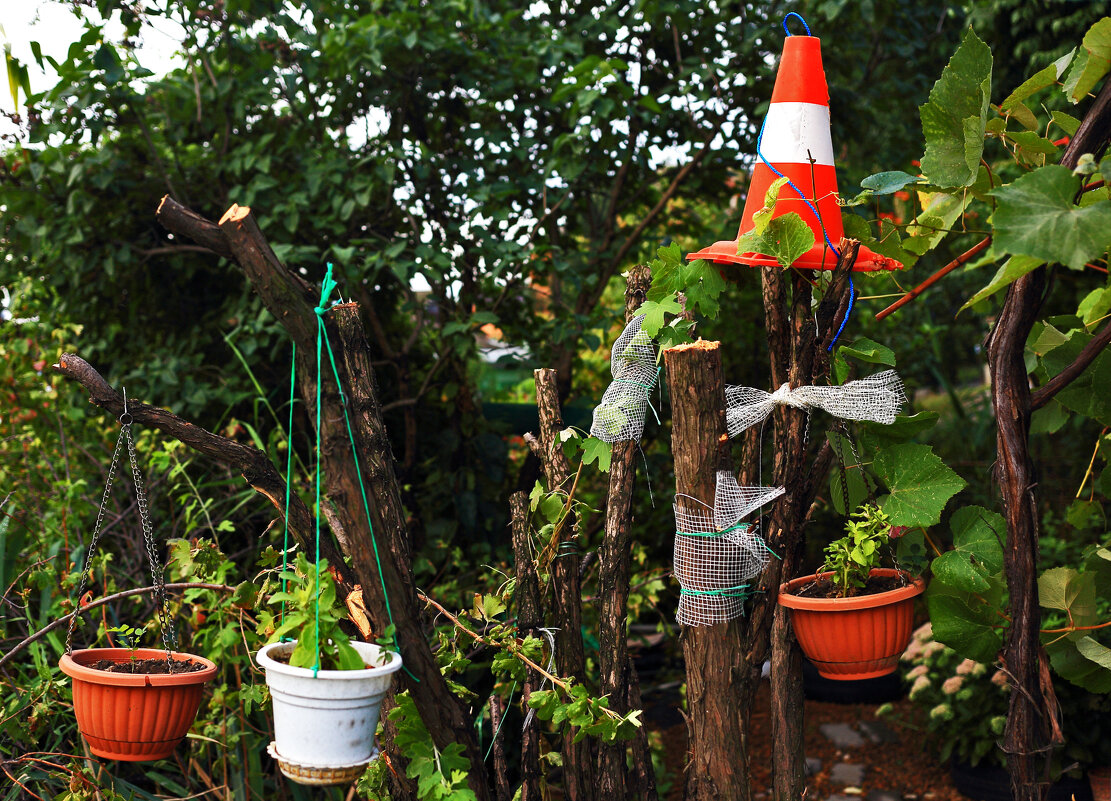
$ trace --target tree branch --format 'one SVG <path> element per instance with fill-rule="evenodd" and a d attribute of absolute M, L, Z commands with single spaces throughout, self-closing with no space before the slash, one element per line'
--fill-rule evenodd
<path fill-rule="evenodd" d="M 284 519 L 286 484 L 266 454 L 256 448 L 213 433 L 166 410 L 128 399 L 127 410 L 135 422 L 151 426 L 181 442 L 197 452 L 240 472 L 248 483 L 268 500 Z M 85 389 L 91 402 L 117 417 L 123 414 L 123 398 L 85 359 L 73 354 L 63 354 L 54 369 L 66 377 L 76 381 Z M 312 514 L 296 493 L 290 493 L 289 531 L 303 548 L 309 548 L 314 542 Z M 345 598 L 353 585 L 343 574 L 344 559 L 329 541 L 321 541 L 321 554 L 341 575 L 342 594 Z"/>
<path fill-rule="evenodd" d="M 156 588 L 152 586 L 148 586 L 119 592 L 97 599 L 81 606 L 80 609 L 56 619 L 19 643 L 0 658 L 0 668 L 18 653 L 50 632 L 67 625 L 74 615 L 102 606 L 113 601 L 141 594 L 153 592 Z M 188 583 L 171 583 L 163 585 L 165 590 L 208 589 L 227 592 L 233 592 L 235 588 L 228 585 L 196 582 Z"/>
<path fill-rule="evenodd" d="M 224 258 L 233 259 L 233 254 L 219 226 L 180 204 L 167 194 L 162 199 L 156 211 L 156 218 L 169 232 L 187 237 L 203 247 Z"/>
<path fill-rule="evenodd" d="M 1031 395 L 1031 410 L 1037 410 L 1044 406 L 1083 373 L 1085 369 L 1089 366 L 1111 341 L 1111 320 L 1104 325 L 1096 336 L 1086 344 L 1074 361 L 1057 375 Z"/>

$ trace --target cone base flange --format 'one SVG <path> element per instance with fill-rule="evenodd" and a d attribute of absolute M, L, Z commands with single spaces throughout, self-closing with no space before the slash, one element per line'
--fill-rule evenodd
<path fill-rule="evenodd" d="M 751 253 L 737 254 L 737 240 L 724 240 L 687 255 L 688 260 L 703 259 L 720 264 L 734 264 L 754 267 L 765 266 L 777 266 L 778 262 L 772 257 L 761 254 Z M 890 271 L 899 270 L 904 267 L 900 262 L 878 254 L 861 245 L 853 270 L 857 272 Z M 816 246 L 791 265 L 796 268 L 816 270 L 832 270 L 838 259 L 829 248 L 824 246 Z"/>

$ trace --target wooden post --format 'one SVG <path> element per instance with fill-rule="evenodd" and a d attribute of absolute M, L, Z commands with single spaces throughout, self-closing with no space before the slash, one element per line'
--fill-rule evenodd
<path fill-rule="evenodd" d="M 529 506 L 526 493 L 519 491 L 510 496 L 513 547 L 515 560 L 516 594 L 518 637 L 533 634 L 542 623 L 538 578 L 529 539 Z M 520 801 L 540 801 L 540 765 L 538 721 L 534 720 L 525 728 L 521 738 L 521 770 L 522 778 Z M 540 675 L 534 670 L 528 667 L 522 695 L 523 708 L 527 708 L 527 701 L 532 692 L 538 690 L 541 684 Z"/>
<path fill-rule="evenodd" d="M 681 636 L 686 667 L 690 763 L 688 767 L 684 798 L 690 801 L 703 801 L 750 798 L 745 774 L 746 757 L 734 670 L 740 666 L 741 619 L 709 626 L 683 627 Z M 672 406 L 672 445 L 675 469 L 677 506 L 697 507 L 693 500 L 678 498 L 680 493 L 713 506 L 717 471 L 729 467 L 729 441 L 726 433 L 724 386 L 719 342 L 699 341 L 667 349 L 663 354 Z"/>
<path fill-rule="evenodd" d="M 624 715 L 639 702 L 639 681 L 627 648 L 627 625 L 632 533 L 632 503 L 636 472 L 637 440 L 615 442 L 612 446 L 604 534 L 599 563 L 599 653 L 601 694 L 608 697 L 613 710 Z M 645 732 L 641 726 L 633 743 L 633 769 L 631 774 L 627 766 L 628 745 L 623 742 L 600 746 L 598 768 L 598 797 L 604 799 L 652 801 L 657 797 L 653 770 Z M 626 323 L 634 318 L 650 286 L 652 274 L 646 265 L 637 265 L 629 272 L 626 293 Z"/>
<path fill-rule="evenodd" d="M 556 635 L 556 665 L 561 676 L 575 676 L 580 682 L 585 679 L 585 658 L 582 635 L 582 597 L 579 570 L 581 561 L 576 540 L 577 526 L 564 526 L 552 560 L 552 576 L 555 624 L 559 629 Z M 549 369 L 539 369 L 534 371 L 540 426 L 541 459 L 549 491 L 560 489 L 572 492 L 570 467 L 558 436 L 563 426 L 556 371 Z M 575 731 L 568 731 L 563 738 L 563 785 L 568 801 L 586 801 L 595 797 L 592 743 L 589 738 L 574 743 Z"/>

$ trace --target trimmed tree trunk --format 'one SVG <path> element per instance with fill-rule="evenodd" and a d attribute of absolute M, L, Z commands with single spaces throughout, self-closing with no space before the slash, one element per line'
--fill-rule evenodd
<path fill-rule="evenodd" d="M 362 588 L 369 617 L 376 630 L 383 630 L 393 618 L 406 669 L 420 680 L 413 681 L 405 671 L 398 674 L 403 687 L 409 690 L 437 748 L 443 749 L 457 741 L 474 767 L 467 782 L 481 801 L 490 797 L 485 768 L 469 716 L 459 699 L 448 690 L 423 631 L 412 578 L 408 539 L 392 453 L 381 418 L 367 342 L 355 303 L 335 307 L 324 318 L 336 352 L 343 392 L 342 397 L 326 369 L 322 397 L 321 459 L 328 486 L 322 511 L 351 563 L 350 567 Z M 249 208 L 233 205 L 216 225 L 166 198 L 159 204 L 158 219 L 172 231 L 219 250 L 220 235 L 271 313 L 281 322 L 297 346 L 298 381 L 311 418 L 315 421 L 315 346 L 317 319 L 314 309 L 319 293 L 280 263 L 261 232 Z M 361 479 L 348 443 L 342 408 L 347 403 L 360 460 Z M 373 534 L 362 506 L 361 484 L 367 488 Z M 413 797 L 407 782 L 394 787 L 400 797 Z M 262 491 L 271 497 L 273 478 Z"/>
<path fill-rule="evenodd" d="M 539 591 L 539 582 L 530 545 L 529 528 L 529 506 L 526 493 L 519 491 L 512 494 L 510 498 L 513 544 L 515 563 L 517 617 L 518 637 L 534 634 L 541 623 L 541 611 Z M 539 724 L 534 718 L 524 730 L 521 739 L 521 772 L 522 778 L 520 801 L 540 801 Z M 527 708 L 527 701 L 532 692 L 538 690 L 541 684 L 540 674 L 528 667 L 522 695 L 523 708 Z"/>
<path fill-rule="evenodd" d="M 557 627 L 555 660 L 560 676 L 573 676 L 581 682 L 585 680 L 585 659 L 582 635 L 581 586 L 579 571 L 581 559 L 576 540 L 577 526 L 563 526 L 560 542 L 556 546 L 551 569 L 555 623 Z M 570 468 L 558 436 L 563 426 L 556 371 L 549 369 L 539 369 L 534 371 L 540 426 L 541 459 L 549 491 L 560 489 L 572 493 Z M 577 731 L 572 728 L 563 737 L 563 785 L 568 801 L 587 801 L 595 797 L 594 772 L 592 742 L 588 737 L 574 743 Z"/>
<path fill-rule="evenodd" d="M 1015 801 L 1038 801 L 1044 797 L 1037 768 L 1040 747 L 1047 742 L 1047 731 L 1041 707 L 1042 688 L 1039 677 L 1040 619 L 1037 585 L 1037 522 L 1034 471 L 1028 448 L 1030 417 L 1030 387 L 1024 359 L 1025 344 L 1037 315 L 1045 285 L 1045 268 L 1039 268 L 1011 285 L 991 341 L 988 358 L 992 377 L 992 399 L 997 425 L 997 473 L 1008 530 L 1003 565 L 1010 594 L 1009 611 L 1011 620 L 1004 649 L 1004 660 L 1013 688 L 1004 738 Z"/>
<path fill-rule="evenodd" d="M 1048 748 L 1063 742 L 1056 711 L 1057 705 L 1046 656 L 1040 640 L 1040 611 L 1037 582 L 1038 526 L 1035 471 L 1029 452 L 1031 393 L 1024 357 L 1025 344 L 1045 298 L 1046 268 L 1042 267 L 1018 279 L 1008 288 L 1005 303 L 988 341 L 988 356 L 992 379 L 992 400 L 997 426 L 997 473 L 1007 526 L 1004 568 L 1009 594 L 1009 626 L 1002 656 L 1013 687 L 1003 745 L 1016 801 L 1041 801 L 1048 789 Z M 1102 153 L 1111 135 L 1111 81 L 1105 83 L 1072 139 L 1060 163 L 1074 169 L 1083 153 Z M 1068 383 L 1058 378 L 1045 387 L 1038 402 L 1041 406 Z M 1095 356 L 1090 352 L 1063 373 L 1074 379 Z"/>
<path fill-rule="evenodd" d="M 681 635 L 686 668 L 690 762 L 688 766 L 684 797 L 690 801 L 716 801 L 720 799 L 748 799 L 748 790 L 744 769 L 746 759 L 735 673 L 741 662 L 740 647 L 743 618 L 711 626 L 683 627 Z M 700 341 L 670 348 L 663 353 L 672 408 L 672 438 L 678 506 L 696 507 L 695 501 L 678 498 L 680 493 L 713 506 L 717 470 L 729 468 L 729 441 L 726 433 L 724 386 L 719 342 Z"/>
<path fill-rule="evenodd" d="M 599 634 L 600 692 L 609 697 L 611 708 L 623 715 L 640 704 L 639 681 L 627 648 L 627 624 L 632 534 L 632 501 L 635 484 L 638 442 L 632 440 L 613 443 L 611 451 L 611 463 L 605 513 L 605 530 L 599 561 Z M 643 725 L 632 744 L 633 764 L 631 771 L 627 766 L 628 743 L 622 742 L 599 746 L 598 797 L 602 799 L 629 799 L 633 801 L 653 801 L 657 798 L 653 768 Z M 626 323 L 634 318 L 650 287 L 651 275 L 648 266 L 638 265 L 629 272 L 626 293 Z"/>

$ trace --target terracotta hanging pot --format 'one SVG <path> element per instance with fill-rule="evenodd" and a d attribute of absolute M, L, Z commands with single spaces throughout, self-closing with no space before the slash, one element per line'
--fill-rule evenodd
<path fill-rule="evenodd" d="M 95 756 L 122 761 L 152 761 L 168 757 L 185 736 L 196 717 L 204 684 L 215 676 L 216 668 L 214 663 L 202 657 L 176 652 L 171 655 L 175 662 L 197 662 L 204 666 L 202 670 L 179 673 L 127 673 L 97 669 L 91 666 L 104 659 L 120 664 L 131 661 L 133 652 L 126 648 L 97 648 L 78 650 L 62 655 L 60 669 L 73 680 L 73 706 L 79 729 Z M 166 651 L 154 649 L 136 649 L 134 659 L 166 659 Z"/>
<path fill-rule="evenodd" d="M 815 666 L 822 677 L 838 680 L 857 680 L 884 676 L 895 671 L 899 657 L 910 641 L 913 623 L 913 600 L 925 590 L 925 581 L 893 569 L 877 568 L 870 571 L 870 577 L 906 576 L 907 586 L 880 593 L 844 598 L 805 597 L 794 594 L 804 586 L 831 573 L 804 576 L 785 583 L 780 590 L 777 602 L 792 610 L 792 626 L 803 653 Z"/>

